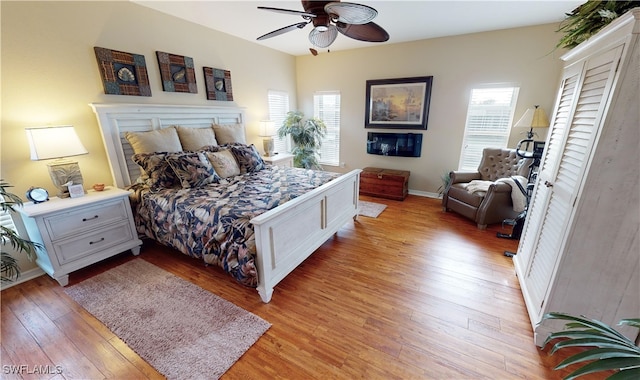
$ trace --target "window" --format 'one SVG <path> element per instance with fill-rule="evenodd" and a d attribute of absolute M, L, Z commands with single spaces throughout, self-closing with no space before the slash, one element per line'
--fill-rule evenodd
<path fill-rule="evenodd" d="M 321 119 L 325 124 L 327 128 L 327 133 L 322 141 L 322 145 L 319 151 L 320 158 L 319 159 L 320 164 L 326 165 L 339 166 L 340 134 L 340 93 L 337 91 L 327 91 L 325 92 L 316 92 L 314 95 L 314 117 Z"/>
<path fill-rule="evenodd" d="M 16 228 L 13 222 L 10 212 L 6 211 L 0 210 L 0 226 L 7 228 L 11 230 L 16 231 Z"/>
<path fill-rule="evenodd" d="M 289 96 L 287 92 L 269 90 L 268 93 L 269 120 L 273 121 L 277 130 L 282 125 L 287 113 L 289 110 Z M 274 152 L 285 152 L 289 151 L 288 146 L 288 138 L 279 138 L 278 136 L 274 136 Z"/>
<path fill-rule="evenodd" d="M 476 170 L 480 162 L 483 149 L 487 147 L 505 148 L 507 145 L 519 89 L 518 87 L 490 87 L 472 89 L 467 115 L 465 131 L 459 165 L 459 170 L 468 171 Z"/>

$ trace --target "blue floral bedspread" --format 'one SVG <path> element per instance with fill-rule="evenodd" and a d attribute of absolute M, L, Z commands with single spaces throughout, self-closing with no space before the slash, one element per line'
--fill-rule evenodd
<path fill-rule="evenodd" d="M 251 287 L 257 287 L 257 273 L 255 259 L 256 250 L 254 231 L 250 220 L 259 215 L 326 183 L 340 175 L 336 173 L 274 166 L 268 166 L 263 170 L 221 180 L 219 184 L 210 184 L 196 188 L 182 189 L 164 189 L 153 192 L 142 186 L 134 187 L 135 192 L 132 196 L 136 226 L 139 233 L 190 256 L 203 259 L 206 264 L 217 264 L 242 284 Z"/>

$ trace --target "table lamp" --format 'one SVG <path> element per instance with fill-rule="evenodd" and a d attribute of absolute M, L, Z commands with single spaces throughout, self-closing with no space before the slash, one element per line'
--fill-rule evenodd
<path fill-rule="evenodd" d="M 274 156 L 274 141 L 273 137 L 276 133 L 275 128 L 275 123 L 269 120 L 260 121 L 260 129 L 259 136 L 263 137 L 263 148 L 266 156 Z"/>
<path fill-rule="evenodd" d="M 59 191 L 57 196 L 61 198 L 65 198 L 70 196 L 68 186 L 71 184 L 76 185 L 84 183 L 77 160 L 75 161 L 67 158 L 78 155 L 87 154 L 88 152 L 81 142 L 73 126 L 57 126 L 53 127 L 44 127 L 26 128 L 26 132 L 30 149 L 30 156 L 31 160 L 43 160 L 56 159 L 47 165 L 53 183 Z"/>
<path fill-rule="evenodd" d="M 545 128 L 549 127 L 549 121 L 545 112 L 539 105 L 535 105 L 533 109 L 529 108 L 525 113 L 516 123 L 513 127 L 520 127 L 531 128 L 527 133 L 527 139 L 532 139 L 535 134 L 537 133 L 533 132 L 533 128 Z"/>

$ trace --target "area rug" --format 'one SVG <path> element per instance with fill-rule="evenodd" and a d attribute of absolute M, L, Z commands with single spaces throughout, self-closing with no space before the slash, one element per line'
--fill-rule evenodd
<path fill-rule="evenodd" d="M 116 335 L 157 370 L 169 379 L 218 378 L 232 366 L 270 327 L 269 323 L 257 316 L 199 287 L 141 259 L 135 259 L 63 290 L 68 295 L 107 326 Z"/>
<path fill-rule="evenodd" d="M 373 218 L 377 218 L 387 206 L 387 205 L 372 202 L 364 201 L 359 200 L 359 206 L 358 215 L 360 215 Z"/>

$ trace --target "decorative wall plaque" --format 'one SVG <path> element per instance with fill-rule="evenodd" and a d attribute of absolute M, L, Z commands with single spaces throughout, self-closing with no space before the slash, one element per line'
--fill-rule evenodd
<path fill-rule="evenodd" d="M 156 51 L 164 91 L 169 92 L 176 92 L 197 93 L 197 87 L 195 77 L 194 62 L 192 58 L 158 51 Z"/>
<path fill-rule="evenodd" d="M 94 47 L 95 52 L 104 88 L 105 94 L 122 95 L 147 96 L 151 96 L 151 92 L 145 58 L 143 55 L 124 52 L 98 47 Z"/>
<path fill-rule="evenodd" d="M 231 76 L 230 71 L 208 67 L 203 67 L 204 72 L 207 97 L 208 100 L 233 101 L 233 96 L 231 82 Z"/>

